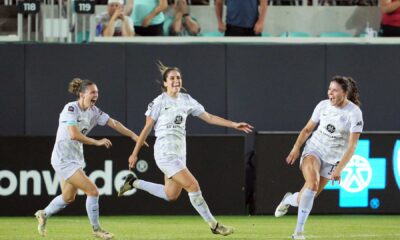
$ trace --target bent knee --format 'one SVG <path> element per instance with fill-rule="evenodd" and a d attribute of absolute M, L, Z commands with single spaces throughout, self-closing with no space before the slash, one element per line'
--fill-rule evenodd
<path fill-rule="evenodd" d="M 173 194 L 175 195 L 170 194 L 168 195 L 167 196 L 169 202 L 173 202 L 177 201 L 178 197 L 179 199 L 180 194 Z"/>
<path fill-rule="evenodd" d="M 200 187 L 198 182 L 196 181 L 198 180 L 193 180 L 195 181 L 192 181 L 186 189 L 189 192 L 196 192 L 200 191 Z"/>
<path fill-rule="evenodd" d="M 65 203 L 70 204 L 74 202 L 75 200 L 75 195 L 73 196 L 63 196 L 63 201 L 64 199 Z"/>
<path fill-rule="evenodd" d="M 313 191 L 318 191 L 319 187 L 319 180 L 317 179 L 311 179 L 307 181 L 306 182 L 306 187 Z"/>
<path fill-rule="evenodd" d="M 92 188 L 94 189 L 90 189 L 85 193 L 89 196 L 99 196 L 99 192 L 97 188 Z"/>

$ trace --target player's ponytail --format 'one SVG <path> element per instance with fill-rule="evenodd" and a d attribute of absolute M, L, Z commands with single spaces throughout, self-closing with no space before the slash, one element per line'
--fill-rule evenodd
<path fill-rule="evenodd" d="M 79 78 L 74 78 L 69 84 L 68 91 L 73 94 L 77 96 L 79 98 L 81 92 L 85 92 L 88 85 L 89 86 L 95 84 L 95 83 L 89 80 L 83 80 Z"/>

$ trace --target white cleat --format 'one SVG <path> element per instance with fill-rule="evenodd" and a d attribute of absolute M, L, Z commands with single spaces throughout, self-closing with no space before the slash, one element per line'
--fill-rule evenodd
<path fill-rule="evenodd" d="M 226 236 L 231 234 L 235 231 L 234 230 L 233 228 L 229 226 L 225 226 L 219 223 L 218 222 L 214 229 L 211 228 L 211 232 L 214 234 L 219 234 L 223 236 Z"/>
<path fill-rule="evenodd" d="M 288 197 L 292 195 L 292 193 L 288 192 L 284 195 L 284 196 L 282 200 L 278 206 L 277 207 L 275 211 L 275 217 L 281 217 L 285 215 L 287 213 L 290 206 L 290 204 L 284 204 L 284 200 Z"/>
<path fill-rule="evenodd" d="M 98 238 L 106 240 L 112 239 L 114 236 L 113 234 L 105 230 L 100 227 L 96 229 L 94 227 L 93 229 L 93 235 Z"/>
<path fill-rule="evenodd" d="M 292 239 L 299 240 L 304 240 L 306 239 L 303 232 L 294 232 L 296 233 L 292 234 Z"/>
<path fill-rule="evenodd" d="M 46 228 L 47 218 L 44 210 L 39 210 L 34 214 L 38 221 L 38 231 L 41 236 L 46 236 L 47 233 Z"/>

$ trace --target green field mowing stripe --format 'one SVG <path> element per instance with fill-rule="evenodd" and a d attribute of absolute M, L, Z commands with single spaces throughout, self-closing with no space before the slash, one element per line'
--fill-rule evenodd
<path fill-rule="evenodd" d="M 193 239 L 197 240 L 216 239 L 234 240 L 277 239 L 289 239 L 296 222 L 296 216 L 285 216 L 279 219 L 269 216 L 220 216 L 216 218 L 223 223 L 235 227 L 235 234 L 226 237 L 213 235 L 200 217 L 196 216 L 102 216 L 101 221 L 102 226 L 115 235 L 115 239 L 150 240 L 166 240 Z M 343 239 L 356 240 L 361 239 L 400 240 L 400 215 L 319 215 L 315 216 L 311 215 L 306 226 L 306 233 L 307 239 L 330 239 L 339 240 Z M 0 217 L 0 239 L 40 239 L 45 240 L 66 239 L 70 240 L 95 239 L 91 234 L 91 230 L 88 220 L 85 216 L 68 217 L 54 216 L 48 220 L 48 235 L 44 238 L 39 236 L 36 229 L 37 225 L 36 218 L 32 217 Z"/>

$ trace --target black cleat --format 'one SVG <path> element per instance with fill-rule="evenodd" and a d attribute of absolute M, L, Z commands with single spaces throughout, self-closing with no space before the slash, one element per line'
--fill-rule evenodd
<path fill-rule="evenodd" d="M 130 173 L 125 177 L 125 181 L 123 185 L 121 186 L 119 191 L 118 193 L 118 197 L 124 196 L 123 195 L 124 193 L 134 188 L 133 183 L 134 181 L 138 179 L 136 175 L 134 173 Z"/>

